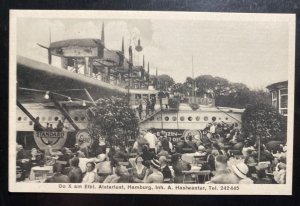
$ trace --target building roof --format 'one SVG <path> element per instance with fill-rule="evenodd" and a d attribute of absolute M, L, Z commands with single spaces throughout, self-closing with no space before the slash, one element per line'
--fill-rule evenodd
<path fill-rule="evenodd" d="M 270 90 L 272 90 L 280 88 L 287 87 L 288 85 L 288 81 L 280 81 L 282 82 L 277 82 L 267 86 L 266 88 Z"/>
<path fill-rule="evenodd" d="M 100 45 L 104 47 L 101 40 L 99 39 L 87 38 L 89 39 L 71 39 L 59 41 L 53 42 L 50 45 L 50 49 L 54 49 L 58 48 L 74 46 L 83 47 L 98 47 Z"/>

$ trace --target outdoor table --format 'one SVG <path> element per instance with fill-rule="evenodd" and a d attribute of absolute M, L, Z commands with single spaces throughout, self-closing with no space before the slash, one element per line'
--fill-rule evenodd
<path fill-rule="evenodd" d="M 53 173 L 53 166 L 34 166 L 36 167 L 32 167 L 30 173 L 29 180 L 42 180 L 46 179 L 49 174 Z"/>
<path fill-rule="evenodd" d="M 182 160 L 187 162 L 191 164 L 193 164 L 194 160 L 194 156 L 197 154 L 193 153 L 185 153 L 183 154 L 182 154 L 181 158 Z"/>
<path fill-rule="evenodd" d="M 191 164 L 194 164 L 196 162 L 195 159 L 196 157 L 196 159 L 202 157 L 204 157 L 199 154 L 200 153 L 195 152 L 197 153 L 186 153 L 182 154 L 181 159 Z"/>

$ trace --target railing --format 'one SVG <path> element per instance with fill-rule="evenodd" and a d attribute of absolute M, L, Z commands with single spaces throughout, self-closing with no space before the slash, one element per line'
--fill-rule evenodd
<path fill-rule="evenodd" d="M 207 98 L 197 97 L 186 97 L 187 101 L 188 99 L 188 103 L 190 103 L 204 105 L 209 105 L 214 106 L 215 104 L 215 100 L 213 98 L 209 98 L 205 97 Z"/>

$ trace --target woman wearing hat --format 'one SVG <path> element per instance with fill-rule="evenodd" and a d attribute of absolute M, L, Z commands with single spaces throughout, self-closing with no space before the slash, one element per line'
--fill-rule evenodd
<path fill-rule="evenodd" d="M 160 171 L 160 164 L 158 160 L 154 159 L 153 158 L 150 162 L 150 169 L 152 172 L 149 176 L 150 171 L 148 169 L 146 172 L 143 182 L 146 183 L 163 183 L 163 175 Z"/>
<path fill-rule="evenodd" d="M 143 180 L 145 177 L 147 169 L 148 168 L 144 166 L 143 163 L 144 160 L 143 159 L 141 156 L 137 156 L 135 160 L 135 167 L 133 169 L 133 181 L 139 183 L 143 182 Z"/>

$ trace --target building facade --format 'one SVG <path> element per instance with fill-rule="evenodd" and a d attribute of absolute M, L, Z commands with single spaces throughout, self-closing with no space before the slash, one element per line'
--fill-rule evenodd
<path fill-rule="evenodd" d="M 283 115 L 286 116 L 288 115 L 288 81 L 282 81 L 284 82 L 279 82 L 272 84 L 268 86 L 267 87 L 271 94 L 271 98 L 272 106 L 277 109 L 278 112 Z"/>

